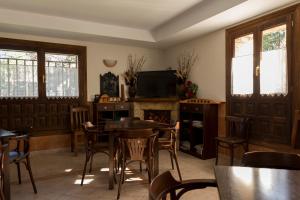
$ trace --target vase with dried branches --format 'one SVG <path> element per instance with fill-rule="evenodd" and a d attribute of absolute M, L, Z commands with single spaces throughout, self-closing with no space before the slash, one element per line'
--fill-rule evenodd
<path fill-rule="evenodd" d="M 198 57 L 195 53 L 193 50 L 193 52 L 189 52 L 185 51 L 177 57 L 177 62 L 178 66 L 175 74 L 177 78 L 178 84 L 184 84 L 188 78 L 190 72 L 192 67 L 198 59 Z"/>
<path fill-rule="evenodd" d="M 190 52 L 185 51 L 177 57 L 177 62 L 178 66 L 176 71 L 175 74 L 177 78 L 177 93 L 180 99 L 182 99 L 190 97 L 186 95 L 188 90 L 186 89 L 188 88 L 186 83 L 190 73 L 191 69 L 195 63 L 198 59 L 198 57 L 195 53 L 194 51 Z M 195 95 L 197 91 L 197 88 L 195 92 L 193 95 Z"/>
<path fill-rule="evenodd" d="M 127 67 L 126 71 L 123 73 L 122 77 L 123 76 L 125 80 L 125 84 L 129 87 L 128 88 L 129 97 L 133 98 L 136 94 L 136 87 L 138 75 L 138 72 L 140 72 L 146 60 L 145 56 L 137 57 L 135 54 L 134 58 L 131 54 L 129 56 L 128 54 Z"/>

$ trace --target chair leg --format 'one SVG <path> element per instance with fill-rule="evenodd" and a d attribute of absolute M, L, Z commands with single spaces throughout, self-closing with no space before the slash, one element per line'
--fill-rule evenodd
<path fill-rule="evenodd" d="M 149 158 L 146 162 L 147 167 L 148 171 L 147 169 L 148 176 L 148 180 L 150 184 L 151 182 L 151 174 L 152 176 L 151 172 L 150 168 L 151 170 L 150 164 L 150 160 Z"/>
<path fill-rule="evenodd" d="M 118 189 L 117 199 L 121 198 L 120 197 L 121 189 L 123 182 L 124 184 L 125 170 L 125 158 L 123 158 L 122 161 L 121 172 L 119 180 Z"/>
<path fill-rule="evenodd" d="M 174 154 L 170 151 L 169 150 L 170 158 L 171 162 L 172 170 L 174 170 L 174 168 L 173 155 L 171 154 Z"/>
<path fill-rule="evenodd" d="M 234 159 L 234 149 L 233 145 L 230 145 L 230 158 L 231 156 L 230 161 L 231 167 L 233 165 Z"/>
<path fill-rule="evenodd" d="M 74 152 L 74 133 L 71 133 L 71 152 Z"/>
<path fill-rule="evenodd" d="M 142 161 L 140 161 L 139 164 L 140 168 L 140 172 L 142 172 Z"/>
<path fill-rule="evenodd" d="M 19 184 L 21 184 L 21 175 L 20 164 L 18 161 L 16 164 L 17 167 L 18 179 Z"/>
<path fill-rule="evenodd" d="M 218 149 L 219 143 L 220 142 L 216 141 L 216 156 L 215 165 L 218 165 Z"/>
<path fill-rule="evenodd" d="M 81 187 L 83 184 L 83 182 L 85 177 L 87 164 L 89 162 L 90 156 L 88 152 L 86 154 L 86 158 L 83 171 L 81 183 Z"/>
<path fill-rule="evenodd" d="M 90 159 L 90 166 L 89 173 L 93 172 L 92 171 L 92 167 L 93 161 L 94 153 L 92 153 Z"/>
<path fill-rule="evenodd" d="M 182 181 L 182 178 L 179 166 L 178 161 L 176 150 L 174 148 L 173 153 L 173 155 L 175 162 L 179 177 L 180 181 Z"/>
<path fill-rule="evenodd" d="M 30 160 L 28 156 L 26 158 L 26 164 L 25 164 L 30 176 L 30 178 L 35 195 L 37 192 L 36 186 L 34 180 L 31 168 Z"/>
<path fill-rule="evenodd" d="M 74 134 L 74 138 L 73 147 L 74 156 L 77 156 L 78 154 L 78 148 L 77 150 L 78 146 L 78 137 L 77 139 L 78 135 L 76 134 Z"/>

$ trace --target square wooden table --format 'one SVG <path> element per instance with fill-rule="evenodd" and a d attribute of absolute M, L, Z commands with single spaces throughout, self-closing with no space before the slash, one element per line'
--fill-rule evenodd
<path fill-rule="evenodd" d="M 219 195 L 221 200 L 300 200 L 300 170 L 269 169 L 265 168 L 239 167 L 233 166 L 215 166 L 215 174 L 218 186 Z"/>

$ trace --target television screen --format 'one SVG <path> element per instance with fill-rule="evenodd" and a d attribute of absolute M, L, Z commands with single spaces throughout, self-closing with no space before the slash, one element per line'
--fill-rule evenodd
<path fill-rule="evenodd" d="M 169 70 L 165 71 L 149 71 L 139 72 L 138 76 L 137 85 L 137 96 L 140 97 L 149 97 L 147 98 L 154 97 L 175 97 L 176 95 L 176 81 L 175 70 Z"/>

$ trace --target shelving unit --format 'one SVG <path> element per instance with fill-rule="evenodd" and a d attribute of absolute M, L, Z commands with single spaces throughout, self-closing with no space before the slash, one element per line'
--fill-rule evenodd
<path fill-rule="evenodd" d="M 218 103 L 210 100 L 198 99 L 197 101 L 189 100 L 180 102 L 180 125 L 181 123 L 180 132 L 180 138 L 179 136 L 180 144 L 180 150 L 198 157 L 202 159 L 207 159 L 215 157 L 215 142 L 214 138 L 217 136 L 218 126 Z"/>

